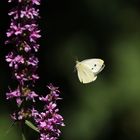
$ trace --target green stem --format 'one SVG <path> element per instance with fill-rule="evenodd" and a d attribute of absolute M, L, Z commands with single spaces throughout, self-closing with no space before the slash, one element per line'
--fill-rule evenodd
<path fill-rule="evenodd" d="M 25 136 L 22 132 L 22 140 L 26 140 Z"/>
<path fill-rule="evenodd" d="M 24 122 L 22 120 L 19 124 L 21 129 L 22 140 L 26 140 L 25 134 L 24 131 Z"/>

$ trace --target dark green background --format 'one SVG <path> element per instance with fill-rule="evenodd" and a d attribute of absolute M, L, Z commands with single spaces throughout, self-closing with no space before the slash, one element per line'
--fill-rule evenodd
<path fill-rule="evenodd" d="M 62 130 L 62 135 L 61 140 L 140 140 L 140 1 L 138 0 L 58 0 L 42 0 L 42 3 L 40 7 L 41 17 L 39 21 L 42 37 L 40 41 L 41 46 L 38 55 L 40 62 L 38 72 L 40 76 L 40 80 L 36 84 L 37 91 L 41 94 L 46 94 L 45 89 L 46 84 L 51 82 L 60 87 L 62 100 L 59 103 L 60 112 L 64 117 L 66 126 Z M 13 127 L 7 135 L 5 135 L 6 131 L 11 123 L 8 113 L 12 112 L 16 104 L 5 100 L 5 94 L 8 90 L 8 86 L 12 84 L 11 76 L 11 72 L 5 60 L 5 56 L 10 49 L 3 44 L 6 39 L 5 33 L 10 24 L 10 20 L 7 14 L 9 7 L 6 0 L 1 0 L 0 7 L 0 90 L 0 139 L 5 140 L 13 139 L 14 140 L 19 140 L 20 132 L 18 127 Z M 101 58 L 105 61 L 106 67 L 99 75 L 97 80 L 92 83 L 84 85 L 79 82 L 74 69 L 76 59 L 81 60 L 95 57 L 96 58 Z M 33 139 L 34 134 L 32 130 L 27 132 L 30 136 L 29 140 Z"/>

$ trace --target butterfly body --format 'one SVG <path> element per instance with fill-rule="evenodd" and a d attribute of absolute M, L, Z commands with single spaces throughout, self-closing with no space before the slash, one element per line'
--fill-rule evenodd
<path fill-rule="evenodd" d="M 93 58 L 95 59 L 87 59 L 80 62 L 78 61 L 76 61 L 76 66 L 78 77 L 81 83 L 85 83 L 84 84 L 92 82 L 96 80 L 97 78 L 97 74 L 102 71 L 105 65 L 104 66 L 104 61 L 101 59 Z"/>

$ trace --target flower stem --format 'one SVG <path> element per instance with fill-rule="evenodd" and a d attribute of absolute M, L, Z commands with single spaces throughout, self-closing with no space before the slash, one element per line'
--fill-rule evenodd
<path fill-rule="evenodd" d="M 24 133 L 22 133 L 22 140 L 26 140 Z"/>

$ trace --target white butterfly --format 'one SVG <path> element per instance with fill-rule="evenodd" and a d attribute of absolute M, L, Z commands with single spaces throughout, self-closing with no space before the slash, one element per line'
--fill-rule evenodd
<path fill-rule="evenodd" d="M 105 67 L 104 62 L 102 59 L 98 59 L 97 58 L 93 59 L 87 59 L 80 62 L 78 61 L 76 61 L 76 68 L 78 75 L 78 77 L 81 83 L 85 83 L 83 84 L 89 83 L 96 80 L 98 73 L 100 73 L 103 69 Z"/>

